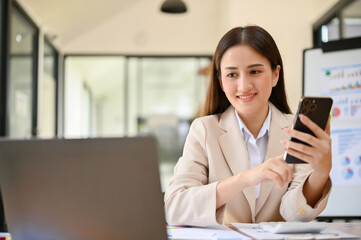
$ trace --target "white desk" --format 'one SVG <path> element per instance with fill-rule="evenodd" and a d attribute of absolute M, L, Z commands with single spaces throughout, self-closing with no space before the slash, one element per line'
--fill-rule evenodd
<path fill-rule="evenodd" d="M 358 236 L 361 240 L 361 222 L 351 222 L 347 223 L 327 223 L 328 227 L 332 228 L 333 229 L 337 230 L 354 235 Z"/>
<path fill-rule="evenodd" d="M 177 234 L 173 231 L 172 233 L 174 238 L 169 235 L 170 239 L 174 239 L 180 240 L 187 239 L 217 239 L 217 237 L 221 238 L 232 239 L 254 239 L 256 235 L 262 239 L 266 236 L 257 232 L 252 232 L 257 234 L 252 235 L 244 234 L 244 232 L 238 231 L 228 228 L 224 226 L 223 230 L 217 230 L 210 228 L 185 228 L 182 230 L 179 228 L 181 234 Z M 361 222 L 351 222 L 349 223 L 326 223 L 328 229 L 335 230 L 349 234 L 359 237 L 357 238 L 352 238 L 352 240 L 361 239 Z M 279 238 L 279 236 L 270 236 L 272 237 Z M 170 229 L 174 227 L 169 226 Z M 340 238 L 343 239 L 349 239 L 347 238 Z M 250 234 L 252 233 L 245 231 Z M 250 237 L 253 236 L 253 238 Z"/>

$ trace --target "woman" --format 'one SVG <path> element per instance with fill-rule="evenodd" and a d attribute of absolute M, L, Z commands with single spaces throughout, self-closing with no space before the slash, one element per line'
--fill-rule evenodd
<path fill-rule="evenodd" d="M 213 59 L 211 80 L 203 110 L 203 117 L 198 118 L 193 122 L 185 144 L 183 155 L 178 161 L 172 178 L 165 194 L 165 206 L 167 223 L 171 225 L 183 225 L 206 226 L 235 222 L 294 221 L 310 221 L 319 215 L 325 207 L 331 190 L 329 175 L 331 168 L 331 139 L 329 135 L 329 121 L 325 132 L 305 116 L 300 117 L 301 121 L 315 133 L 316 137 L 290 129 L 294 118 L 290 113 L 285 94 L 282 59 L 273 38 L 263 29 L 257 26 L 250 26 L 242 28 L 234 28 L 223 36 L 216 49 Z M 285 151 L 309 163 L 307 164 L 286 164 L 282 157 Z M 289 141 L 290 136 L 309 143 L 310 147 Z"/>

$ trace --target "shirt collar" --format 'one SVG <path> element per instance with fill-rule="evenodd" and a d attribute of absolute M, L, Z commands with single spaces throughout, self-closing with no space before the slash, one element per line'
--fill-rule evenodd
<path fill-rule="evenodd" d="M 257 139 L 267 134 L 267 136 L 269 136 L 269 132 L 271 117 L 271 107 L 269 103 L 269 110 L 266 118 L 258 135 L 256 139 Z M 253 137 L 253 136 L 248 129 L 244 123 L 239 116 L 236 109 L 235 108 L 235 113 L 240 129 L 244 136 L 244 132 L 245 133 L 249 136 Z"/>

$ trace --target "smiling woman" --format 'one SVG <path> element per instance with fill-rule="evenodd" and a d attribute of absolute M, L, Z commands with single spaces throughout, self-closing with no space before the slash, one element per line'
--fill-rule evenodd
<path fill-rule="evenodd" d="M 294 221 L 311 221 L 325 208 L 330 193 L 331 183 L 328 176 L 330 171 L 329 167 L 331 160 L 331 143 L 328 129 L 326 133 L 307 118 L 301 118 L 302 123 L 316 133 L 316 137 L 290 129 L 293 119 L 288 106 L 284 86 L 282 59 L 273 38 L 263 28 L 256 26 L 248 26 L 235 28 L 226 33 L 219 42 L 213 57 L 211 79 L 202 113 L 203 117 L 197 118 L 192 124 L 185 145 L 183 153 L 176 166 L 165 195 L 165 206 L 167 223 L 171 225 L 184 225 L 207 226 L 237 222 Z M 306 156 L 302 159 L 311 164 L 295 165 L 287 164 L 283 159 L 283 151 L 303 152 Z M 287 135 L 309 142 L 311 146 L 305 149 L 301 144 L 291 144 Z M 317 159 L 311 161 L 305 159 Z"/>

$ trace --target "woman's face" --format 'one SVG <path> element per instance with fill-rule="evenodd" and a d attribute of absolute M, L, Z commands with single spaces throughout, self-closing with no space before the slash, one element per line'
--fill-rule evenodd
<path fill-rule="evenodd" d="M 238 113 L 242 118 L 253 117 L 257 116 L 264 117 L 267 115 L 268 109 L 268 100 L 271 94 L 272 89 L 277 83 L 279 75 L 280 66 L 277 66 L 276 70 L 272 71 L 270 63 L 268 59 L 256 51 L 251 47 L 247 45 L 236 45 L 226 50 L 220 62 L 221 73 L 221 86 L 231 104 L 234 106 Z"/>

